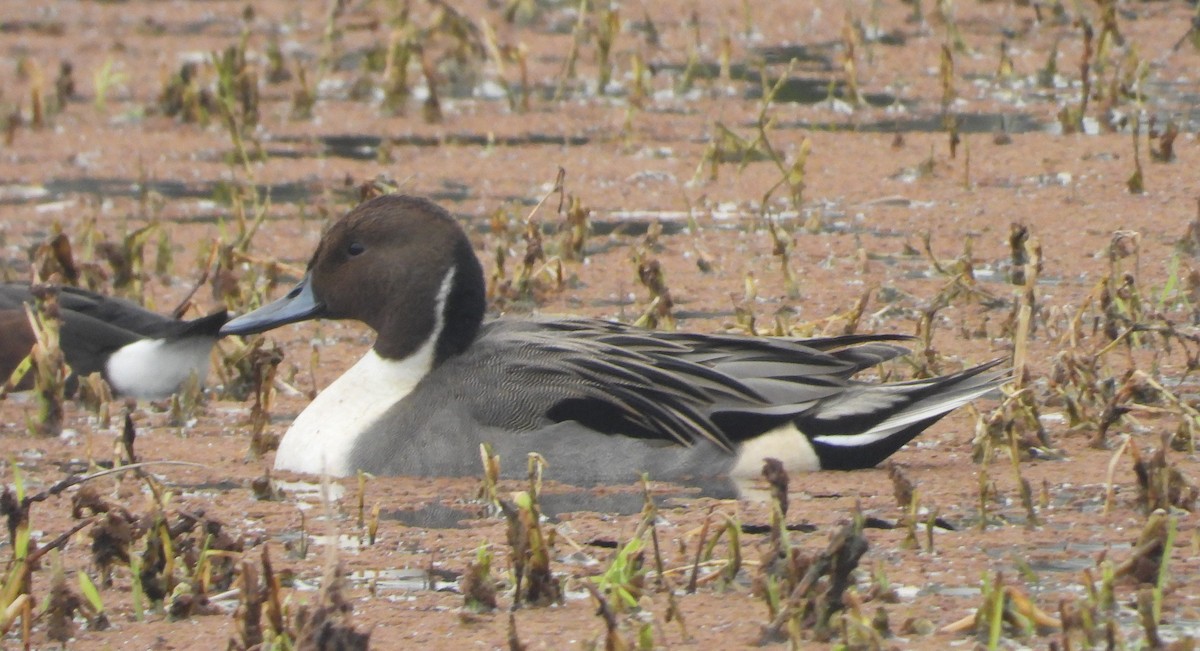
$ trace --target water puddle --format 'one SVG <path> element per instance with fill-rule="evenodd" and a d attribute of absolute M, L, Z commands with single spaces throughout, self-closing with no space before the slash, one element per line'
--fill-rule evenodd
<path fill-rule="evenodd" d="M 74 203 L 63 200 L 70 196 L 93 196 L 99 201 L 116 197 L 141 198 L 151 192 L 175 201 L 177 208 L 182 200 L 191 200 L 187 214 L 172 216 L 172 223 L 214 223 L 228 216 L 228 199 L 232 190 L 226 181 L 206 181 L 188 182 L 165 180 L 142 180 L 126 178 L 78 177 L 49 179 L 43 185 L 0 185 L 0 205 L 21 205 L 37 201 L 39 210 L 46 212 L 62 212 L 72 208 Z M 306 204 L 316 197 L 329 193 L 350 203 L 357 195 L 357 188 L 332 189 L 307 182 L 284 182 L 273 184 L 259 184 L 255 186 L 260 195 L 269 197 L 273 204 Z M 470 186 L 459 183 L 446 183 L 441 190 L 435 189 L 422 193 L 439 202 L 461 202 L 471 197 Z M 299 158 L 302 154 L 276 152 L 273 156 Z"/>
<path fill-rule="evenodd" d="M 364 536 L 353 534 L 339 534 L 335 536 L 318 534 L 314 535 L 311 534 L 307 536 L 307 540 L 310 545 L 314 545 L 327 546 L 335 543 L 339 550 L 350 551 L 359 550 L 368 546 L 368 542 Z"/>
<path fill-rule="evenodd" d="M 47 197 L 62 197 L 69 194 L 94 196 L 107 199 L 114 197 L 141 198 L 151 191 L 169 199 L 215 199 L 228 193 L 228 184 L 223 181 L 189 182 L 168 180 L 155 180 L 124 178 L 79 177 L 49 179 L 41 186 Z M 307 182 L 284 182 L 282 183 L 257 185 L 258 192 L 268 194 L 273 202 L 296 203 L 306 201 L 323 189 Z M 19 200 L 0 199 L 0 203 L 19 203 Z"/>
<path fill-rule="evenodd" d="M 757 208 L 735 204 L 721 204 L 711 209 L 689 213 L 685 211 L 661 210 L 617 210 L 592 215 L 590 223 L 594 235 L 603 236 L 613 235 L 643 236 L 651 226 L 657 224 L 667 236 L 685 232 L 689 227 L 689 218 L 700 217 L 713 220 L 713 228 L 746 232 L 758 229 L 765 233 L 765 224 L 760 219 Z M 812 211 L 821 211 L 822 233 L 861 235 L 879 238 L 904 238 L 912 236 L 912 232 L 869 224 L 867 220 L 856 217 L 852 218 L 839 208 L 832 206 L 819 206 L 802 211 L 780 210 L 772 212 L 772 218 L 777 222 L 785 223 L 807 220 Z M 876 206 L 928 207 L 918 202 L 892 197 L 879 203 L 859 204 L 853 208 L 857 211 Z"/>
<path fill-rule="evenodd" d="M 368 588 L 375 592 L 400 591 L 410 592 L 421 591 L 448 592 L 459 593 L 458 585 L 459 573 L 443 570 L 434 570 L 431 574 L 429 570 L 417 568 L 402 568 L 400 569 L 360 570 L 350 573 L 347 577 L 352 584 Z"/>
<path fill-rule="evenodd" d="M 482 505 L 452 504 L 436 502 L 423 504 L 419 507 L 411 509 L 380 510 L 380 520 L 395 521 L 409 527 L 427 529 L 464 529 L 469 527 L 471 522 L 487 517 L 486 508 Z"/>
<path fill-rule="evenodd" d="M 869 122 L 838 121 L 818 122 L 801 120 L 779 122 L 779 128 L 801 129 L 824 132 L 899 133 L 937 133 L 947 131 L 941 115 L 913 115 Z M 959 134 L 981 134 L 1000 133 L 1017 134 L 1047 132 L 1051 126 L 1037 119 L 1031 114 L 1007 112 L 956 113 Z"/>
<path fill-rule="evenodd" d="M 320 502 L 322 498 L 322 486 L 320 482 L 287 481 L 275 480 L 274 484 L 276 488 L 290 494 L 298 500 Z M 328 485 L 328 494 L 331 501 L 335 502 L 341 499 L 345 493 L 345 487 L 339 483 L 330 481 Z"/>
<path fill-rule="evenodd" d="M 776 102 L 814 105 L 846 96 L 845 83 L 839 80 L 835 81 L 821 77 L 791 77 L 781 82 L 776 78 L 768 81 L 772 88 L 778 83 L 778 90 L 774 98 Z M 863 101 L 874 107 L 886 107 L 897 104 L 897 97 L 887 93 L 866 92 L 861 94 Z M 762 98 L 762 85 L 757 78 L 744 94 L 744 98 L 750 100 L 758 100 Z"/>
<path fill-rule="evenodd" d="M 289 158 L 322 157 L 336 157 L 357 160 L 376 160 L 385 141 L 391 147 L 410 147 L 433 148 L 444 146 L 505 147 L 535 146 L 574 147 L 590 144 L 591 139 L 585 136 L 542 133 L 531 133 L 516 135 L 498 135 L 490 133 L 460 132 L 438 136 L 406 135 L 384 137 L 364 134 L 339 134 L 311 137 L 275 136 L 269 142 L 285 147 L 268 147 L 266 152 L 270 157 Z"/>
<path fill-rule="evenodd" d="M 915 591 L 917 595 L 934 594 L 951 597 L 979 597 L 982 593 L 981 587 L 976 586 L 963 586 L 957 585 L 951 586 L 947 586 L 939 584 L 930 584 Z"/>
<path fill-rule="evenodd" d="M 644 497 L 640 490 L 615 491 L 607 488 L 599 490 L 567 490 L 543 493 L 538 500 L 543 516 L 553 523 L 566 514 L 583 512 L 622 515 L 634 515 L 643 511 Z M 437 502 L 426 503 L 414 508 L 386 510 L 380 512 L 380 519 L 394 521 L 409 527 L 431 529 L 468 529 L 474 521 L 492 517 L 483 503 Z M 652 498 L 660 510 L 689 507 L 685 500 L 702 496 L 717 499 L 732 499 L 738 496 L 737 490 L 726 479 L 712 482 L 682 485 L 676 489 L 665 490 L 653 493 Z"/>
<path fill-rule="evenodd" d="M 769 88 L 780 84 L 774 101 L 785 103 L 818 104 L 834 97 L 846 96 L 845 80 L 832 78 L 826 72 L 836 67 L 831 57 L 817 51 L 824 48 L 832 52 L 832 47 L 793 45 L 761 47 L 749 62 L 733 62 L 728 67 L 728 76 L 731 81 L 743 83 L 746 87 L 743 96 L 752 100 L 761 99 L 763 90 L 762 66 L 787 66 L 794 60 L 797 66 L 810 72 L 807 76 L 792 76 L 782 81 L 769 75 L 765 85 Z M 719 63 L 711 61 L 658 63 L 656 69 L 678 76 L 687 71 L 690 76 L 696 79 L 711 81 L 719 79 L 723 72 Z M 898 101 L 895 95 L 882 92 L 863 93 L 863 98 L 869 105 L 880 107 L 893 105 Z"/>

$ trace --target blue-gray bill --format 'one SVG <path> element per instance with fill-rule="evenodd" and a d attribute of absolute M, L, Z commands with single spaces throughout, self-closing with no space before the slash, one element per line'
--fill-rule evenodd
<path fill-rule="evenodd" d="M 253 311 L 231 320 L 221 328 L 221 335 L 246 335 L 260 333 L 280 326 L 321 316 L 325 310 L 325 305 L 314 297 L 311 285 L 310 274 L 306 273 L 305 277 L 285 296 Z"/>

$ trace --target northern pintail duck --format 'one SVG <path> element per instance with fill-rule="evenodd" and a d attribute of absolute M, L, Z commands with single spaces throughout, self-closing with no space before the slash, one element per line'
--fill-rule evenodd
<path fill-rule="evenodd" d="M 228 319 L 226 311 L 220 310 L 207 316 L 185 321 L 151 312 L 129 301 L 63 285 L 58 290 L 58 300 L 62 322 L 60 345 L 73 374 L 80 377 L 99 371 L 117 394 L 134 398 L 157 399 L 169 396 L 194 374 L 202 382 L 208 373 L 210 352 L 220 335 L 220 328 Z M 0 283 L 0 325 L 4 334 L 0 339 L 0 383 L 4 382 L 31 350 L 35 339 L 23 306 L 34 299 L 27 284 Z M 17 388 L 29 389 L 29 375 Z"/>
<path fill-rule="evenodd" d="M 542 454 L 557 479 L 583 484 L 634 479 L 642 472 L 661 480 L 757 476 L 765 457 L 779 458 L 791 472 L 874 467 L 948 412 L 999 386 L 1009 373 L 994 370 L 1000 359 L 944 377 L 887 384 L 868 384 L 850 379 L 858 372 L 909 351 L 891 342 L 910 338 L 897 335 L 856 335 L 808 340 L 650 331 L 620 323 L 580 318 L 504 318 L 485 321 L 485 282 L 482 268 L 464 231 L 446 211 L 426 199 L 392 195 L 368 200 L 337 221 L 322 238 L 302 280 L 286 296 L 227 323 L 221 333 L 245 335 L 312 318 L 356 319 L 378 333 L 373 349 L 321 393 L 300 414 L 283 437 L 274 462 L 277 469 L 344 476 L 360 470 L 383 475 L 462 476 L 479 470 L 479 444 L 489 442 L 517 474 L 528 451 Z"/>

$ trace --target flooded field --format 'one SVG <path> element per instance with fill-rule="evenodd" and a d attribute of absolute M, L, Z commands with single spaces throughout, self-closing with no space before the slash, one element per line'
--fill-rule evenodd
<path fill-rule="evenodd" d="M 219 342 L 207 386 L 161 402 L 67 401 L 60 434 L 32 436 L 38 403 L 29 393 L 0 399 L 0 444 L 8 533 L 0 536 L 4 643 L 79 649 L 285 648 L 322 630 L 337 648 L 412 648 L 735 648 L 762 643 L 817 648 L 1190 648 L 1200 636 L 1200 530 L 1197 526 L 1200 331 L 1200 14 L 1193 2 L 814 1 L 579 3 L 541 1 L 79 2 L 0 3 L 0 281 L 54 275 L 167 312 L 248 311 L 297 282 L 324 228 L 367 195 L 395 191 L 431 197 L 466 224 L 487 273 L 493 314 L 575 314 L 691 331 L 800 336 L 895 332 L 914 335 L 913 355 L 878 370 L 890 380 L 947 373 L 999 357 L 1013 358 L 1019 381 L 944 419 L 878 469 L 791 477 L 785 529 L 774 525 L 765 482 L 740 498 L 725 487 L 651 484 L 577 489 L 548 466 L 540 499 L 551 581 L 561 598 L 526 604 L 528 577 L 518 580 L 509 520 L 482 497 L 480 478 L 359 477 L 340 480 L 272 473 L 272 443 L 311 399 L 371 346 L 365 325 L 328 321 L 287 326 L 260 338 Z M 65 479 L 132 461 L 163 463 L 55 487 Z M 863 554 L 842 573 L 805 571 L 854 548 Z M 525 481 L 501 481 L 501 498 L 531 488 Z"/>

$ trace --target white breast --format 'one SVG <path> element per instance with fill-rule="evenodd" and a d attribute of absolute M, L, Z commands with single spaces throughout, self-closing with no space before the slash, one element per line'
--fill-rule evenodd
<path fill-rule="evenodd" d="M 336 476 L 347 476 L 356 470 L 350 466 L 350 457 L 356 441 L 380 416 L 410 393 L 421 379 L 432 369 L 436 344 L 444 325 L 444 307 L 453 281 L 455 269 L 451 268 L 444 278 L 437 296 L 435 325 L 429 337 L 418 350 L 402 360 L 388 360 L 381 357 L 372 349 L 352 367 L 319 394 L 297 418 L 282 439 L 274 463 L 275 469 Z"/>
<path fill-rule="evenodd" d="M 372 350 L 318 395 L 295 420 L 281 441 L 274 463 L 275 469 L 345 477 L 353 472 L 348 461 L 356 439 L 386 411 L 409 393 L 431 368 L 433 345 L 432 340 L 415 354 L 402 361 L 385 360 Z"/>

